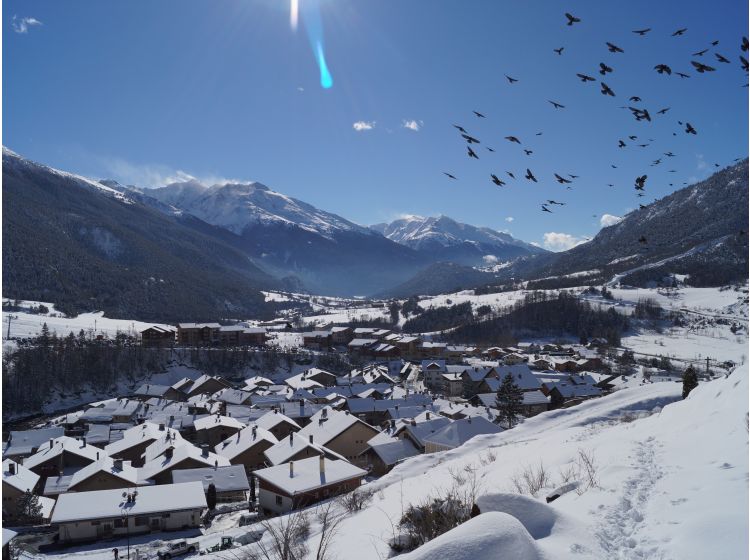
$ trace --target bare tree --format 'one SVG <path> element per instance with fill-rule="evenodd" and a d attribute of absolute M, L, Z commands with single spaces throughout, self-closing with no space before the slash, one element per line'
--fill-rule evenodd
<path fill-rule="evenodd" d="M 270 519 L 265 519 L 260 522 L 261 527 L 265 530 L 265 535 L 256 543 L 256 547 L 248 553 L 247 560 L 303 560 L 309 552 L 306 541 L 310 531 L 310 523 L 307 514 L 301 511 L 296 511 L 289 514 Z"/>

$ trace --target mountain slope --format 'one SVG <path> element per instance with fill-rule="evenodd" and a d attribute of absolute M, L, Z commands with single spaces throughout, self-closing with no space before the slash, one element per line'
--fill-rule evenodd
<path fill-rule="evenodd" d="M 249 316 L 264 312 L 267 307 L 259 290 L 281 286 L 279 282 L 255 266 L 248 257 L 225 241 L 188 226 L 176 218 L 158 211 L 109 186 L 28 161 L 9 150 L 3 149 L 3 295 L 7 297 L 54 302 L 63 312 L 101 311 L 112 317 L 130 317 L 143 320 L 194 320 Z"/>
<path fill-rule="evenodd" d="M 458 222 L 446 216 L 431 217 L 410 216 L 388 223 L 375 224 L 370 228 L 396 242 L 431 256 L 435 261 L 447 261 L 472 266 L 498 260 L 503 261 L 534 254 L 546 253 L 545 250 L 514 238 L 508 234 L 485 227 L 479 227 Z"/>

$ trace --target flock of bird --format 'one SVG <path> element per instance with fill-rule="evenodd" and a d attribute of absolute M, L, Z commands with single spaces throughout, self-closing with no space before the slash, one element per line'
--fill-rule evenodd
<path fill-rule="evenodd" d="M 652 113 L 648 108 L 642 105 L 642 99 L 637 96 L 630 96 L 627 103 L 619 108 L 630 111 L 636 121 L 651 122 L 666 115 L 671 107 L 664 107 Z M 607 75 L 614 72 L 614 68 L 602 61 L 597 71 L 601 78 L 597 78 L 585 73 L 576 73 L 577 78 L 584 84 L 599 81 L 600 93 L 607 97 L 617 97 L 616 92 L 604 80 Z M 478 152 L 481 141 L 470 133 L 463 125 L 452 124 L 466 143 L 467 157 L 479 160 Z M 652 138 L 642 139 L 636 135 L 629 135 L 626 139 L 618 139 L 617 147 L 624 150 L 631 142 L 634 147 L 646 148 L 656 141 Z M 653 68 L 657 74 L 665 76 L 675 75 L 681 79 L 688 79 L 692 76 L 687 72 L 673 70 L 668 64 L 658 63 Z M 744 71 L 748 73 L 748 38 L 743 36 L 740 46 L 739 62 Z M 701 60 L 689 60 L 696 74 L 715 72 L 717 68 Z M 490 175 L 491 182 L 498 187 L 505 187 L 508 181 L 517 179 L 513 171 L 505 171 L 505 175 L 502 179 L 495 173 Z M 645 172 L 634 179 L 635 196 L 644 197 L 648 176 Z M 556 182 L 571 190 L 577 175 L 554 173 L 554 178 Z M 678 131 L 688 135 L 697 135 L 698 131 L 689 121 L 676 120 L 679 127 Z M 507 141 L 519 145 L 527 156 L 531 156 L 534 152 L 523 144 L 520 138 L 511 134 L 503 138 Z M 540 205 L 542 212 L 553 213 L 550 207 L 563 206 L 567 203 L 551 200 L 547 200 Z M 651 166 L 658 166 L 668 159 L 677 156 L 672 151 L 668 151 L 652 161 Z M 625 54 L 625 50 L 612 42 L 604 42 L 608 52 L 617 55 Z M 564 13 L 567 26 L 582 25 L 582 19 L 569 13 Z M 718 45 L 720 41 L 713 41 L 708 48 L 692 53 L 692 57 L 701 58 Z M 539 180 L 528 166 L 522 178 L 537 184 Z M 716 64 L 731 64 L 730 60 L 718 52 L 713 51 Z M 652 31 L 650 27 L 631 31 L 642 38 Z M 567 107 L 558 101 L 547 99 L 555 110 L 563 110 Z M 672 33 L 671 37 L 681 37 L 686 35 L 688 28 L 679 28 Z M 505 78 L 511 87 L 522 79 L 505 74 Z M 556 56 L 563 56 L 565 46 L 553 49 Z M 486 115 L 474 109 L 473 115 L 479 119 L 487 119 Z M 459 180 L 454 173 L 443 172 L 450 180 Z M 639 243 L 646 244 L 647 240 L 642 236 Z M 491 147 L 485 146 L 490 153 L 496 151 Z M 544 132 L 536 132 L 535 136 L 541 136 Z M 668 173 L 676 173 L 675 169 L 670 169 Z M 611 168 L 617 169 L 617 165 L 611 164 Z M 673 130 L 672 135 L 676 136 L 678 132 Z M 715 167 L 721 167 L 716 162 Z M 613 182 L 607 185 L 613 187 Z M 640 208 L 646 207 L 640 203 Z"/>

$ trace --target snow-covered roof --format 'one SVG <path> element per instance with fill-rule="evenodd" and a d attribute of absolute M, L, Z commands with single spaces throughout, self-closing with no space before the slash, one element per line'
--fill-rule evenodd
<path fill-rule="evenodd" d="M 232 417 L 219 415 L 209 415 L 195 420 L 194 425 L 196 431 L 208 430 L 217 427 L 223 427 L 240 430 L 245 426 L 243 423 Z"/>
<path fill-rule="evenodd" d="M 299 432 L 299 436 L 306 438 L 312 435 L 315 442 L 324 445 L 338 436 L 355 424 L 360 423 L 363 425 L 369 426 L 347 411 L 347 412 L 336 411 L 329 407 L 325 407 L 310 418 L 310 423 Z"/>
<path fill-rule="evenodd" d="M 272 445 L 278 443 L 277 439 L 271 432 L 266 429 L 254 425 L 245 427 L 236 433 L 216 445 L 214 449 L 216 453 L 230 460 L 263 441 L 265 441 Z"/>
<path fill-rule="evenodd" d="M 245 491 L 249 490 L 249 484 L 245 470 L 244 465 L 231 465 L 216 468 L 212 467 L 189 469 L 180 469 L 172 471 L 172 479 L 174 484 L 198 481 L 202 483 L 204 491 L 207 491 L 210 484 L 214 484 L 215 488 L 217 492 L 222 492 Z"/>
<path fill-rule="evenodd" d="M 500 382 L 510 373 L 515 384 L 519 386 L 523 390 L 536 389 L 540 389 L 540 383 L 529 368 L 527 364 L 516 364 L 512 365 L 502 365 L 495 368 L 499 377 Z M 498 388 L 490 386 L 494 392 Z M 487 379 L 488 385 L 491 380 Z"/>
<path fill-rule="evenodd" d="M 133 516 L 184 510 L 201 510 L 207 507 L 202 482 L 195 481 L 185 483 L 138 487 L 135 501 L 127 502 L 121 489 L 68 493 L 59 496 L 51 519 L 51 523 L 62 523 L 80 521 L 91 519 L 119 518 L 124 515 Z"/>
<path fill-rule="evenodd" d="M 191 443 L 184 439 L 178 431 L 169 429 L 164 432 L 160 432 L 162 435 L 156 439 L 152 440 L 145 450 L 142 455 L 145 463 L 151 462 L 161 455 L 165 453 L 168 448 L 176 448 L 185 445 L 193 446 Z"/>
<path fill-rule="evenodd" d="M 134 392 L 135 395 L 144 396 L 162 397 L 168 390 L 172 389 L 172 387 L 167 385 L 147 384 L 143 384 Z"/>
<path fill-rule="evenodd" d="M 18 533 L 10 529 L 3 527 L 2 530 L 2 546 L 5 547 Z"/>
<path fill-rule="evenodd" d="M 344 460 L 333 460 L 323 457 L 324 467 L 324 473 L 320 469 L 320 457 L 312 457 L 293 462 L 293 474 L 290 473 L 290 467 L 287 463 L 254 471 L 255 476 L 272 484 L 290 495 L 311 491 L 316 488 L 363 477 L 368 473 L 366 471 Z"/>
<path fill-rule="evenodd" d="M 111 422 L 116 417 L 133 417 L 142 405 L 141 401 L 129 399 L 114 399 L 107 402 L 101 407 L 92 407 L 87 409 L 80 418 L 88 422 Z"/>
<path fill-rule="evenodd" d="M 407 458 L 414 456 L 419 455 L 420 451 L 416 448 L 410 440 L 406 439 L 391 438 L 387 441 L 379 440 L 375 441 L 377 437 L 369 441 L 370 449 L 382 460 L 385 465 L 390 466 L 395 464 Z"/>
<path fill-rule="evenodd" d="M 96 461 L 99 454 L 104 455 L 106 452 L 94 446 L 86 445 L 80 440 L 65 436 L 53 440 L 52 445 L 48 444 L 41 446 L 37 452 L 24 460 L 24 466 L 31 469 L 59 456 L 64 451 L 92 461 Z"/>
<path fill-rule="evenodd" d="M 216 466 L 228 466 L 230 463 L 226 457 L 210 452 L 207 449 L 203 450 L 189 443 L 185 443 L 173 449 L 171 458 L 166 455 L 160 455 L 152 460 L 144 464 L 141 470 L 141 480 L 147 480 L 179 464 L 187 458 L 211 467 Z"/>
<path fill-rule="evenodd" d="M 503 431 L 500 427 L 487 420 L 482 417 L 470 417 L 454 421 L 434 433 L 423 438 L 425 442 L 447 447 L 455 448 L 463 444 L 477 435 L 492 434 L 499 433 Z"/>
<path fill-rule="evenodd" d="M 405 424 L 398 428 L 395 433 L 397 434 L 403 431 L 407 431 L 411 436 L 420 446 L 424 446 L 424 439 L 442 429 L 453 421 L 445 417 L 436 417 L 432 419 L 420 422 L 415 419 L 413 424 Z"/>
<path fill-rule="evenodd" d="M 73 488 L 80 483 L 99 473 L 108 473 L 122 480 L 124 486 L 137 484 L 139 479 L 139 470 L 131 466 L 129 461 L 119 461 L 120 468 L 117 468 L 114 460 L 106 455 L 99 460 L 92 463 L 74 473 L 71 477 L 69 488 Z"/>
<path fill-rule="evenodd" d="M 47 428 L 18 431 L 10 431 L 9 444 L 4 453 L 5 456 L 13 456 L 30 455 L 42 445 L 48 444 L 48 440 L 60 437 L 64 435 L 64 427 L 53 427 Z"/>
<path fill-rule="evenodd" d="M 372 338 L 356 338 L 348 343 L 348 347 L 359 348 L 372 345 L 372 344 L 376 344 L 379 340 Z"/>
<path fill-rule="evenodd" d="M 88 428 L 85 434 L 87 444 L 107 444 L 110 439 L 110 430 L 111 426 L 108 424 L 88 424 Z"/>
<path fill-rule="evenodd" d="M 216 329 L 220 329 L 221 325 L 218 323 L 191 323 L 178 323 L 178 328 L 183 329 L 200 329 L 205 328 Z"/>
<path fill-rule="evenodd" d="M 5 459 L 2 464 L 3 474 L 3 484 L 8 484 L 19 491 L 24 492 L 27 490 L 33 490 L 38 482 L 40 477 L 35 473 L 24 466 L 9 459 Z M 14 464 L 15 474 L 10 473 L 10 464 Z"/>
<path fill-rule="evenodd" d="M 344 459 L 344 457 L 322 445 L 314 439 L 311 443 L 309 436 L 305 437 L 292 433 L 265 451 L 265 455 L 271 464 L 278 465 L 286 462 L 291 458 L 304 449 L 309 448 L 317 454 L 323 454 L 330 457 L 334 457 Z"/>
<path fill-rule="evenodd" d="M 159 439 L 165 439 L 168 432 L 172 438 L 181 440 L 183 436 L 177 431 L 166 428 L 162 431 L 157 423 L 145 422 L 144 423 L 125 430 L 122 434 L 122 439 L 113 442 L 105 446 L 104 450 L 109 455 L 115 455 L 139 444 L 145 441 L 153 441 Z"/>
<path fill-rule="evenodd" d="M 277 411 L 269 411 L 264 414 L 255 420 L 254 424 L 261 428 L 269 430 L 280 424 L 285 423 L 289 424 L 298 430 L 302 428 L 296 421 Z"/>

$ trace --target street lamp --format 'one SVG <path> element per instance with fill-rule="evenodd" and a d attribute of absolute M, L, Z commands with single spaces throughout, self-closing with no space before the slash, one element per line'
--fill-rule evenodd
<path fill-rule="evenodd" d="M 130 509 L 135 503 L 138 492 L 134 488 L 131 494 L 129 488 L 127 492 L 123 492 L 122 496 L 125 500 L 121 507 L 121 514 L 125 524 L 126 529 L 127 549 L 127 560 L 130 560 L 130 551 L 129 528 L 129 515 Z"/>

